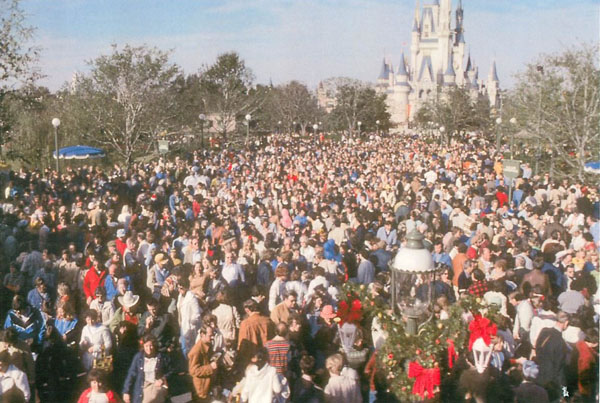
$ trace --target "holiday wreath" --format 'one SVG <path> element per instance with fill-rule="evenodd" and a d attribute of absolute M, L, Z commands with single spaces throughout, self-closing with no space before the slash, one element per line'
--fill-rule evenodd
<path fill-rule="evenodd" d="M 347 282 L 340 288 L 338 308 L 338 323 L 358 322 L 368 328 L 374 322 L 385 334 L 384 341 L 376 351 L 377 371 L 386 378 L 387 391 L 401 401 L 411 401 L 436 400 L 440 399 L 440 387 L 444 381 L 452 376 L 452 369 L 458 357 L 469 352 L 475 339 L 482 337 L 488 345 L 489 337 L 495 335 L 495 326 L 491 320 L 497 310 L 492 306 L 486 306 L 481 299 L 469 296 L 461 299 L 448 307 L 448 318 L 443 320 L 432 318 L 420 326 L 417 335 L 406 334 L 404 323 L 400 315 L 395 315 L 389 301 L 371 292 L 368 287 Z"/>

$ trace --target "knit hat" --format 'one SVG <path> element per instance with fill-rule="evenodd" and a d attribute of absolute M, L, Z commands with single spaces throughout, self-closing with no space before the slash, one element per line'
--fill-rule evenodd
<path fill-rule="evenodd" d="M 537 377 L 539 373 L 539 367 L 534 361 L 528 360 L 523 363 L 523 374 L 525 378 L 533 379 L 537 378 Z"/>

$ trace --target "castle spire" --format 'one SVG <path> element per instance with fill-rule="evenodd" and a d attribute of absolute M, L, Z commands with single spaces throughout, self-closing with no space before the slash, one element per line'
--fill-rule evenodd
<path fill-rule="evenodd" d="M 468 54 L 467 64 L 465 70 L 466 72 L 470 72 L 473 68 L 470 55 L 470 50 Z"/>
<path fill-rule="evenodd" d="M 384 56 L 381 69 L 378 79 L 385 80 L 387 80 L 389 77 L 389 68 L 385 58 Z"/>
<path fill-rule="evenodd" d="M 456 81 L 456 76 L 455 71 L 453 65 L 453 52 L 450 52 L 450 56 L 448 61 L 448 65 L 443 77 L 443 81 L 445 86 L 455 85 Z"/>
<path fill-rule="evenodd" d="M 419 0 L 416 0 L 415 12 L 415 16 L 413 26 L 412 32 L 418 32 L 420 31 L 419 22 L 420 16 L 419 18 L 420 7 Z"/>
<path fill-rule="evenodd" d="M 496 61 L 494 59 L 493 61 L 490 73 L 489 74 L 488 80 L 496 82 L 499 82 L 499 79 L 497 73 L 496 65 Z"/>
<path fill-rule="evenodd" d="M 405 63 L 405 58 L 404 51 L 403 51 L 401 56 L 399 64 L 397 70 L 397 75 L 400 76 L 408 76 L 408 74 Z"/>

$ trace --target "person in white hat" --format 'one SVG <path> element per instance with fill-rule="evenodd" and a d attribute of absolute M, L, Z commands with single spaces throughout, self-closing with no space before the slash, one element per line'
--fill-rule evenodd
<path fill-rule="evenodd" d="M 121 296 L 117 298 L 119 303 L 121 307 L 117 309 L 109 325 L 110 330 L 114 334 L 121 321 L 127 321 L 137 326 L 140 320 L 141 316 L 140 312 L 136 312 L 135 308 L 140 298 L 138 295 L 133 294 L 133 292 L 128 290 Z"/>

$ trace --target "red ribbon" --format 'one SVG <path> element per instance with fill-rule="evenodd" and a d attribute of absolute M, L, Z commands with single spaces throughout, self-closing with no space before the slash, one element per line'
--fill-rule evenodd
<path fill-rule="evenodd" d="M 470 334 L 469 343 L 469 351 L 471 351 L 474 343 L 478 338 L 482 338 L 487 346 L 491 343 L 491 336 L 495 336 L 497 332 L 497 326 L 488 319 L 479 315 L 475 315 L 474 319 L 470 322 L 469 327 Z"/>
<path fill-rule="evenodd" d="M 424 368 L 416 361 L 414 361 L 409 364 L 408 375 L 409 378 L 416 378 L 413 387 L 412 394 L 417 395 L 424 399 L 426 391 L 428 394 L 428 398 L 433 398 L 434 394 L 434 387 L 441 385 L 441 376 L 439 368 Z"/>
<path fill-rule="evenodd" d="M 458 358 L 458 354 L 456 353 L 454 341 L 451 339 L 447 339 L 446 342 L 448 346 L 447 348 L 448 354 L 448 363 L 450 370 L 451 368 L 452 370 L 454 361 Z"/>

